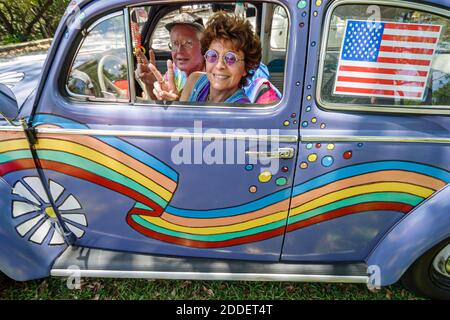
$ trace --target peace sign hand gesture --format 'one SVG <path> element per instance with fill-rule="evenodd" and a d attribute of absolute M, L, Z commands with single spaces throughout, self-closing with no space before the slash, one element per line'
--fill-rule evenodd
<path fill-rule="evenodd" d="M 150 49 L 149 53 L 150 61 L 148 61 L 144 53 L 140 50 L 135 53 L 135 54 L 137 61 L 137 67 L 135 71 L 135 75 L 136 79 L 140 80 L 146 84 L 147 86 L 151 86 L 156 80 L 156 79 L 151 71 L 149 67 L 150 64 L 155 65 L 155 56 L 154 51 Z"/>
<path fill-rule="evenodd" d="M 153 92 L 158 100 L 171 101 L 175 101 L 179 100 L 180 95 L 177 88 L 175 84 L 173 67 L 173 63 L 171 60 L 167 60 L 167 70 L 168 78 L 166 81 L 163 77 L 153 64 L 148 65 L 150 70 L 153 74 L 157 81 L 154 83 L 154 87 Z"/>

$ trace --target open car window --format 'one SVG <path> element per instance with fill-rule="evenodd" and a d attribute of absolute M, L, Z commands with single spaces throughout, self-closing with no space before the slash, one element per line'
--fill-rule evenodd
<path fill-rule="evenodd" d="M 419 6 L 411 8 L 386 5 L 342 4 L 334 8 L 329 16 L 327 27 L 328 35 L 323 41 L 318 98 L 324 107 L 348 109 L 360 109 L 377 111 L 381 108 L 391 107 L 395 110 L 407 109 L 433 109 L 450 107 L 450 19 L 442 15 L 421 10 Z"/>
<path fill-rule="evenodd" d="M 285 64 L 288 40 L 289 22 L 287 11 L 283 6 L 272 3 L 249 3 L 245 2 L 231 3 L 203 3 L 187 5 L 147 5 L 133 6 L 125 10 L 102 17 L 90 25 L 79 44 L 65 83 L 67 93 L 72 97 L 86 101 L 134 103 L 136 105 L 156 103 L 158 99 L 152 94 L 153 90 L 135 74 L 138 66 L 137 49 L 142 50 L 148 59 L 150 49 L 155 53 L 155 66 L 166 79 L 167 59 L 173 59 L 173 50 L 169 48 L 170 34 L 165 25 L 172 21 L 179 13 L 192 13 L 201 17 L 205 26 L 213 14 L 219 11 L 234 13 L 243 17 L 252 25 L 254 34 L 261 40 L 262 58 L 259 68 L 248 72 L 246 79 L 239 87 L 248 99 L 243 103 L 224 102 L 220 104 L 243 107 L 250 105 L 274 106 L 283 98 L 285 71 Z M 180 72 L 175 81 L 181 92 L 188 76 L 180 65 L 179 69 L 175 59 L 174 63 Z M 218 103 L 179 101 L 173 105 L 191 105 L 214 106 Z M 204 62 L 203 51 L 198 56 Z M 204 68 L 198 72 L 207 72 Z M 125 11 L 130 16 L 124 17 Z"/>
<path fill-rule="evenodd" d="M 134 47 L 142 45 L 147 56 L 150 49 L 155 53 L 155 64 L 160 73 L 167 79 L 167 59 L 172 59 L 175 63 L 175 67 L 182 72 L 175 73 L 177 89 L 183 88 L 188 75 L 184 73 L 182 67 L 178 68 L 177 61 L 173 59 L 173 53 L 169 47 L 170 33 L 166 28 L 166 24 L 172 22 L 175 17 L 182 13 L 192 13 L 202 18 L 204 26 L 215 12 L 223 11 L 240 15 L 246 18 L 252 26 L 254 33 L 260 38 L 262 49 L 262 58 L 260 67 L 249 75 L 247 85 L 242 87 L 249 98 L 251 105 L 273 105 L 282 99 L 285 74 L 285 62 L 287 50 L 289 23 L 287 11 L 283 6 L 270 3 L 259 3 L 255 4 L 244 2 L 234 3 L 203 3 L 174 7 L 174 9 L 166 8 L 157 12 L 160 8 L 149 6 L 138 6 L 130 9 L 130 17 L 132 32 L 132 42 Z M 157 98 L 152 95 L 152 86 L 148 87 L 141 79 L 136 79 L 136 99 L 139 104 L 154 103 Z M 147 16 L 149 28 L 143 29 L 146 34 L 136 32 L 136 12 L 143 10 L 151 14 Z M 189 101 L 182 102 L 178 101 L 175 105 L 193 105 L 210 106 L 212 103 Z M 274 87 L 272 96 L 266 100 L 261 98 Z M 255 78 L 260 82 L 256 85 Z M 253 84 L 257 89 L 250 88 Z M 229 103 L 221 103 L 219 104 L 232 105 Z M 203 73 L 207 70 L 198 70 Z M 266 81 L 259 79 L 263 77 Z"/>

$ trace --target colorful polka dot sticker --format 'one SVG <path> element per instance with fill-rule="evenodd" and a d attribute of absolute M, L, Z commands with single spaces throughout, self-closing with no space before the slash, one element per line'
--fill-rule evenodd
<path fill-rule="evenodd" d="M 284 121 L 283 125 L 285 126 L 289 126 L 290 124 L 291 123 L 287 120 L 285 121 Z"/>
<path fill-rule="evenodd" d="M 316 123 L 317 121 L 317 117 L 316 119 L 315 117 L 311 119 L 312 124 L 313 123 Z"/>
<path fill-rule="evenodd" d="M 358 147 L 362 147 L 363 145 L 363 143 L 358 143 L 357 145 Z"/>
<path fill-rule="evenodd" d="M 317 0 L 315 4 L 316 4 L 317 7 L 320 7 L 322 3 L 322 0 Z"/>
<path fill-rule="evenodd" d="M 311 106 L 309 106 L 306 108 L 306 112 L 310 112 L 311 110 Z"/>
<path fill-rule="evenodd" d="M 307 5 L 307 1 L 303 0 L 301 0 L 297 3 L 297 7 L 300 9 L 304 9 Z"/>
<path fill-rule="evenodd" d="M 332 156 L 326 156 L 322 158 L 321 163 L 324 167 L 330 167 L 334 162 L 334 160 Z"/>
<path fill-rule="evenodd" d="M 308 122 L 307 121 L 303 121 L 302 123 L 302 127 L 307 127 L 308 126 Z"/>
<path fill-rule="evenodd" d="M 313 16 L 317 16 L 318 14 L 317 10 L 316 12 L 315 10 L 313 13 Z"/>
<path fill-rule="evenodd" d="M 253 165 L 251 164 L 249 164 L 245 166 L 245 170 L 247 171 L 251 171 L 253 169 Z"/>
<path fill-rule="evenodd" d="M 304 162 L 303 161 L 300 165 L 301 170 L 302 169 L 306 169 L 308 167 L 308 163 Z"/>
<path fill-rule="evenodd" d="M 313 154 L 308 155 L 307 160 L 310 162 L 315 162 L 317 159 L 317 154 L 313 153 Z"/>
<path fill-rule="evenodd" d="M 328 144 L 327 147 L 328 150 L 333 150 L 335 147 L 335 145 L 333 144 Z"/>
<path fill-rule="evenodd" d="M 316 148 L 320 149 L 319 148 L 321 147 L 321 143 L 316 143 L 315 147 L 316 145 Z"/>
<path fill-rule="evenodd" d="M 270 181 L 272 177 L 272 173 L 268 171 L 264 171 L 258 176 L 258 180 L 262 183 L 266 183 Z"/>
<path fill-rule="evenodd" d="M 257 187 L 253 185 L 254 186 L 250 186 L 249 191 L 251 193 L 255 193 L 257 191 Z"/>
<path fill-rule="evenodd" d="M 351 150 L 349 150 L 343 153 L 343 158 L 347 160 L 353 157 L 351 156 L 353 155 Z"/>
<path fill-rule="evenodd" d="M 313 145 L 312 143 L 308 143 L 306 146 L 306 149 L 310 149 L 314 146 Z"/>
<path fill-rule="evenodd" d="M 282 172 L 288 172 L 289 170 L 290 169 L 286 166 L 283 166 L 281 169 Z"/>
<path fill-rule="evenodd" d="M 321 123 L 320 128 L 322 129 L 326 128 L 326 124 L 325 123 Z"/>
<path fill-rule="evenodd" d="M 306 98 L 308 101 L 311 100 L 312 96 L 311 98 L 311 95 L 308 95 Z"/>

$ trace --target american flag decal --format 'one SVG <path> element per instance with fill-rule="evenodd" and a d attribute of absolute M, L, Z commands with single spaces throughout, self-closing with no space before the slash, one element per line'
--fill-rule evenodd
<path fill-rule="evenodd" d="M 441 25 L 382 22 L 346 20 L 345 33 L 341 49 L 334 90 L 334 94 L 339 94 L 357 96 L 371 96 L 422 100 L 424 95 L 432 59 L 438 43 L 441 30 Z"/>

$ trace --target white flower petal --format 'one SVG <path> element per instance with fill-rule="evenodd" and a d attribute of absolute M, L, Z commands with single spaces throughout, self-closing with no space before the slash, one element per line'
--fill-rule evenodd
<path fill-rule="evenodd" d="M 60 234 L 58 230 L 54 230 L 54 232 L 49 244 L 52 245 L 60 245 L 65 243 L 63 236 Z"/>
<path fill-rule="evenodd" d="M 51 180 L 50 180 L 49 184 L 50 190 L 51 195 L 55 203 L 64 191 L 64 187 L 63 187 L 57 183 Z"/>
<path fill-rule="evenodd" d="M 58 207 L 58 210 L 62 211 L 66 211 L 71 210 L 81 209 L 81 205 L 79 203 L 75 198 L 73 195 L 70 195 L 63 203 L 62 205 Z"/>
<path fill-rule="evenodd" d="M 87 226 L 87 222 L 86 218 L 84 214 L 61 214 L 61 215 L 63 218 L 71 221 L 84 226 Z"/>
<path fill-rule="evenodd" d="M 49 203 L 49 200 L 45 191 L 44 186 L 43 186 L 39 177 L 27 177 L 23 179 L 32 189 L 45 203 Z"/>
<path fill-rule="evenodd" d="M 66 223 L 67 227 L 75 234 L 77 238 L 81 238 L 84 234 L 84 231 L 77 227 L 69 223 Z"/>
<path fill-rule="evenodd" d="M 23 223 L 16 227 L 16 229 L 21 236 L 23 236 L 27 233 L 43 219 L 43 217 L 39 215 Z"/>
<path fill-rule="evenodd" d="M 25 214 L 26 214 L 38 211 L 40 208 L 31 204 L 25 202 L 19 201 L 13 201 L 13 205 L 12 214 L 14 218 L 16 218 Z"/>
<path fill-rule="evenodd" d="M 19 195 L 20 196 L 38 205 L 40 205 L 40 203 L 31 193 L 19 180 L 15 185 L 13 189 L 13 194 Z"/>
<path fill-rule="evenodd" d="M 48 234 L 52 226 L 50 221 L 48 220 L 46 220 L 33 234 L 30 238 L 30 241 L 40 244 L 42 244 L 42 243 Z"/>

